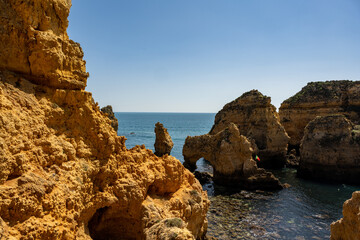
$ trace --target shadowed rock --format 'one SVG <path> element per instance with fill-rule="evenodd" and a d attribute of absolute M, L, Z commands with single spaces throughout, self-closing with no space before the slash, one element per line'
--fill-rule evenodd
<path fill-rule="evenodd" d="M 201 158 L 208 160 L 213 167 L 214 171 L 214 182 L 223 185 L 238 186 L 247 189 L 281 189 L 282 187 L 278 179 L 274 177 L 272 173 L 267 172 L 263 169 L 257 167 L 256 162 L 252 159 L 253 149 L 251 148 L 251 144 L 245 136 L 240 135 L 239 130 L 235 124 L 231 123 L 225 129 L 213 135 L 208 134 L 194 137 L 187 137 L 185 143 L 183 150 L 183 153 L 185 161 L 184 165 L 191 170 L 195 170 L 197 160 Z"/>
<path fill-rule="evenodd" d="M 156 138 L 154 146 L 155 148 L 155 155 L 160 156 L 162 156 L 166 154 L 170 155 L 173 145 L 174 145 L 170 136 L 166 128 L 164 128 L 163 124 L 162 124 L 158 122 L 155 125 L 155 130 Z"/>
<path fill-rule="evenodd" d="M 216 114 L 214 124 L 209 134 L 213 135 L 225 129 L 230 122 L 234 123 L 239 129 L 241 134 L 245 136 L 252 142 L 252 146 L 255 154 L 259 155 L 261 161 L 257 164 L 262 167 L 273 168 L 280 168 L 285 165 L 287 149 L 289 138 L 280 122 L 276 109 L 271 103 L 271 98 L 263 95 L 258 90 L 253 90 L 243 94 L 242 96 L 224 106 L 223 109 Z"/>
<path fill-rule="evenodd" d="M 111 125 L 117 133 L 118 129 L 118 121 L 114 114 L 113 110 L 111 105 L 108 105 L 108 106 L 101 108 L 101 111 L 107 114 L 108 117 L 111 121 Z"/>
<path fill-rule="evenodd" d="M 306 126 L 304 136 L 301 142 L 300 153 L 300 163 L 298 171 L 298 175 L 305 178 L 311 178 L 326 181 L 334 181 L 346 183 L 360 184 L 360 126 L 355 125 L 345 117 L 341 115 L 328 115 L 330 116 L 317 117 Z"/>

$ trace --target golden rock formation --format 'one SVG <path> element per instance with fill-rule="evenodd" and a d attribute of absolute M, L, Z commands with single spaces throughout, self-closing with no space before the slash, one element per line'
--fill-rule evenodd
<path fill-rule="evenodd" d="M 0 36 L 2 40 L 0 44 L 0 239 L 157 239 L 156 235 L 169 229 L 169 234 L 185 236 L 189 239 L 199 239 L 204 236 L 207 226 L 206 214 L 209 204 L 206 193 L 191 173 L 176 159 L 170 156 L 159 158 L 143 146 L 137 146 L 129 150 L 125 146 L 125 137 L 119 137 L 111 126 L 111 121 L 102 113 L 89 92 L 84 91 L 87 76 L 80 46 L 68 39 L 66 32 L 67 18 L 71 4 L 71 0 L 55 0 L 13 1 L 0 0 Z M 182 224 L 172 224 L 174 219 Z"/>
<path fill-rule="evenodd" d="M 317 117 L 306 126 L 304 136 L 301 142 L 300 153 L 300 162 L 298 172 L 299 176 L 316 179 L 323 180 L 338 181 L 344 183 L 360 184 L 360 163 L 360 125 L 355 126 L 352 122 L 342 115 L 327 115 L 329 116 Z"/>
<path fill-rule="evenodd" d="M 210 162 L 214 170 L 214 182 L 224 185 L 239 186 L 248 189 L 282 189 L 282 186 L 277 178 L 271 173 L 257 167 L 256 162 L 252 159 L 253 150 L 249 141 L 245 136 L 241 135 L 238 128 L 234 123 L 230 123 L 228 127 L 214 135 L 207 134 L 193 137 L 187 137 L 183 149 L 183 153 L 185 161 L 184 165 L 193 171 L 196 167 L 197 159 L 204 158 Z"/>
<path fill-rule="evenodd" d="M 172 149 L 174 144 L 166 128 L 164 128 L 163 124 L 162 124 L 158 122 L 155 125 L 155 130 L 156 138 L 154 146 L 155 150 L 155 155 L 160 156 L 162 156 L 166 154 L 170 155 Z"/>
<path fill-rule="evenodd" d="M 214 124 L 209 134 L 213 135 L 225 129 L 229 123 L 235 123 L 239 129 L 241 134 L 247 137 L 251 141 L 256 154 L 258 154 L 261 160 L 258 165 L 262 167 L 268 167 L 273 168 L 282 167 L 285 165 L 287 149 L 289 138 L 284 128 L 280 123 L 279 117 L 275 107 L 271 103 L 271 98 L 263 95 L 258 90 L 253 90 L 243 94 L 242 96 L 224 106 L 223 109 L 216 114 Z"/>
<path fill-rule="evenodd" d="M 307 84 L 302 90 L 292 97 L 283 102 L 279 110 L 280 119 L 282 124 L 285 128 L 290 137 L 290 144 L 298 147 L 304 134 L 304 130 L 307 124 L 317 116 L 324 116 L 334 114 L 344 114 L 348 119 L 357 124 L 360 124 L 360 81 L 327 81 L 325 82 L 312 82 Z"/>
<path fill-rule="evenodd" d="M 346 201 L 343 206 L 343 218 L 338 221 L 331 224 L 331 235 L 330 240 L 352 240 L 359 239 L 360 233 L 360 191 L 357 191 L 352 194 L 352 198 Z"/>
<path fill-rule="evenodd" d="M 85 68 L 85 62 L 82 58 L 83 52 L 79 44 L 69 39 L 66 31 L 68 24 L 67 16 L 68 17 L 71 5 L 71 0 L 34 0 L 30 1 L 16 0 L 0 0 L 0 7 L 1 11 L 0 16 L 0 69 L 6 69 L 15 72 L 20 73 L 28 79 L 35 83 L 51 87 L 66 89 L 85 89 L 88 74 Z"/>

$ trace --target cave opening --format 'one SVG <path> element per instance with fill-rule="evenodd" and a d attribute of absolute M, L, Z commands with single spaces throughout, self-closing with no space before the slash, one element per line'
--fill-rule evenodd
<path fill-rule="evenodd" d="M 141 220 L 139 214 L 135 214 L 139 217 L 135 217 L 127 211 L 118 211 L 113 207 L 104 207 L 99 209 L 98 209 L 88 223 L 88 227 L 91 238 L 95 240 L 129 240 L 144 239 L 144 237 Z"/>

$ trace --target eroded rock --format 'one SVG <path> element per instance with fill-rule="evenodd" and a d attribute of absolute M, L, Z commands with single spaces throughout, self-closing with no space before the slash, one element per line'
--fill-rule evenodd
<path fill-rule="evenodd" d="M 356 126 L 352 122 L 342 115 L 328 115 L 330 116 L 317 117 L 306 126 L 304 136 L 301 142 L 300 153 L 300 163 L 298 171 L 299 176 L 306 178 L 311 178 L 326 181 L 334 181 L 346 183 L 353 183 L 360 184 L 360 126 Z"/>
<path fill-rule="evenodd" d="M 278 179 L 274 177 L 272 173 L 267 172 L 263 169 L 257 167 L 256 163 L 252 158 L 253 150 L 249 141 L 245 136 L 241 135 L 239 130 L 234 123 L 230 123 L 225 129 L 213 135 L 208 134 L 192 137 L 186 137 L 183 153 L 185 162 L 184 165 L 191 170 L 195 170 L 197 160 L 201 158 L 208 160 L 213 167 L 214 173 L 214 182 L 224 185 L 239 186 L 248 189 L 281 189 L 282 187 Z"/>
<path fill-rule="evenodd" d="M 344 114 L 348 119 L 357 124 L 360 124 L 360 81 L 343 81 L 310 82 L 299 92 L 292 97 L 284 101 L 279 109 L 279 113 L 282 125 L 284 126 L 291 139 L 289 143 L 295 147 L 299 147 L 302 138 L 304 134 L 304 130 L 307 124 L 317 116 L 323 116 L 335 114 Z"/>
<path fill-rule="evenodd" d="M 199 240 L 205 235 L 207 226 L 206 213 L 209 206 L 207 195 L 193 175 L 176 159 L 170 156 L 158 157 L 143 146 L 137 146 L 132 149 L 125 149 L 125 137 L 118 136 L 109 123 L 109 119 L 102 113 L 89 92 L 84 91 L 87 76 L 80 46 L 68 39 L 66 34 L 67 18 L 71 4 L 70 0 L 0 1 L 0 36 L 2 40 L 0 44 L 0 233 L 1 239 L 86 239 L 109 238 L 146 239 L 148 230 L 156 224 L 155 219 L 162 221 L 166 219 L 179 218 L 184 223 L 183 227 L 176 230 Z"/>
<path fill-rule="evenodd" d="M 160 156 L 162 156 L 166 154 L 170 155 L 172 149 L 174 144 L 166 128 L 161 123 L 157 122 L 155 125 L 155 129 L 154 129 L 156 136 L 155 144 L 154 145 L 155 151 L 155 155 Z"/>
<path fill-rule="evenodd" d="M 283 167 L 285 165 L 287 149 L 289 138 L 281 123 L 275 107 L 271 103 L 271 98 L 263 95 L 258 90 L 253 90 L 243 94 L 242 96 L 224 106 L 223 109 L 216 114 L 214 124 L 209 134 L 213 135 L 225 129 L 230 122 L 234 123 L 239 129 L 241 134 L 247 137 L 252 143 L 253 148 L 261 160 L 258 164 L 259 166 L 273 168 Z"/>
<path fill-rule="evenodd" d="M 360 217 L 359 219 L 360 211 L 360 191 L 357 191 L 352 194 L 352 198 L 346 201 L 343 206 L 343 218 L 331 224 L 331 235 L 330 240 L 348 240 L 359 239 L 360 233 Z"/>
<path fill-rule="evenodd" d="M 118 129 L 118 120 L 115 116 L 111 105 L 107 105 L 106 107 L 101 108 L 101 111 L 104 112 L 111 121 L 111 125 L 117 133 Z"/>
<path fill-rule="evenodd" d="M 83 52 L 79 44 L 69 39 L 66 31 L 68 24 L 67 16 L 68 17 L 71 5 L 71 0 L 36 0 L 30 1 L 14 0 L 8 1 L 4 0 L 0 0 L 1 15 L 0 20 L 0 69 L 5 69 L 16 72 L 21 74 L 34 83 L 56 88 L 69 89 L 85 89 L 88 73 L 86 72 L 85 63 L 83 59 Z"/>

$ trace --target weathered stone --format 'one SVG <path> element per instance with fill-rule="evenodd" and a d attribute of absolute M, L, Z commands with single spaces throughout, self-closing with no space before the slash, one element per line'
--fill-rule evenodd
<path fill-rule="evenodd" d="M 328 115 L 330 116 L 317 117 L 306 126 L 304 136 L 301 142 L 300 153 L 300 163 L 298 171 L 298 175 L 305 178 L 312 178 L 327 181 L 336 181 L 346 183 L 353 183 L 360 184 L 360 126 L 355 126 L 352 122 L 342 115 Z"/>
<path fill-rule="evenodd" d="M 154 219 L 161 221 L 173 218 L 181 219 L 184 225 L 176 231 L 194 239 L 200 239 L 205 235 L 207 226 L 206 214 L 209 204 L 206 194 L 197 180 L 178 160 L 171 156 L 158 157 L 143 146 L 137 146 L 132 149 L 125 149 L 125 137 L 118 136 L 109 123 L 109 119 L 102 113 L 89 92 L 84 91 L 87 74 L 79 45 L 69 40 L 66 34 L 67 21 L 71 0 L 58 0 L 10 1 L 0 0 L 0 192 L 0 239 L 90 239 L 94 238 L 111 239 L 153 239 L 146 234 L 156 223 Z"/>
<path fill-rule="evenodd" d="M 68 17 L 71 5 L 71 0 L 34 0 L 30 1 L 16 0 L 7 1 L 5 0 L 0 0 L 0 7 L 1 11 L 0 16 L 0 69 L 5 69 L 19 73 L 34 83 L 40 84 L 51 87 L 66 89 L 85 89 L 88 74 L 85 67 L 85 62 L 83 59 L 83 52 L 79 44 L 69 39 L 66 31 L 68 24 L 67 16 Z"/>
<path fill-rule="evenodd" d="M 223 109 L 216 114 L 214 124 L 209 134 L 213 135 L 223 130 L 231 122 L 235 124 L 239 129 L 241 134 L 247 137 L 252 143 L 253 148 L 261 160 L 258 165 L 262 167 L 275 168 L 283 167 L 285 165 L 287 149 L 289 138 L 280 122 L 276 109 L 271 103 L 271 98 L 263 95 L 258 90 L 253 90 L 243 94 L 242 96 L 224 106 Z"/>
<path fill-rule="evenodd" d="M 317 116 L 324 116 L 334 114 L 344 114 L 348 119 L 357 124 L 360 124 L 360 81 L 350 81 L 345 80 L 341 81 L 310 82 L 303 89 L 292 97 L 284 101 L 281 105 L 279 111 L 281 122 L 284 127 L 291 138 L 289 143 L 296 147 L 300 147 L 300 142 L 304 134 L 304 130 L 307 124 Z"/>
<path fill-rule="evenodd" d="M 360 191 L 357 191 L 352 194 L 352 198 L 346 201 L 343 206 L 343 218 L 331 224 L 331 235 L 330 240 L 350 240 L 359 239 L 360 233 Z"/>
<path fill-rule="evenodd" d="M 155 224 L 150 228 L 146 231 L 146 238 L 149 239 L 170 240 L 195 240 L 195 239 L 191 233 L 185 228 L 185 224 L 184 223 L 181 219 L 177 218 L 173 218 L 171 219 L 166 219 L 159 222 Z"/>
<path fill-rule="evenodd" d="M 239 130 L 235 124 L 231 123 L 225 129 L 214 135 L 209 134 L 186 138 L 183 153 L 186 167 L 192 170 L 196 169 L 196 163 L 198 159 L 203 158 L 209 161 L 213 167 L 214 173 L 214 182 L 223 185 L 237 186 L 249 189 L 281 189 L 282 187 L 278 179 L 274 177 L 272 173 L 267 172 L 263 169 L 257 167 L 256 162 L 252 159 L 253 149 L 251 148 L 251 144 L 245 136 L 240 135 Z"/>
<path fill-rule="evenodd" d="M 170 155 L 172 149 L 174 144 L 166 128 L 164 128 L 163 124 L 162 124 L 158 122 L 155 125 L 155 130 L 156 138 L 154 146 L 155 150 L 155 155 L 160 156 L 162 156 L 166 154 Z"/>
<path fill-rule="evenodd" d="M 107 115 L 107 116 L 111 121 L 111 125 L 117 133 L 118 129 L 118 120 L 115 116 L 111 105 L 108 105 L 108 106 L 101 108 L 101 111 Z"/>

